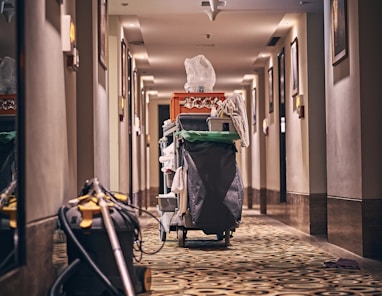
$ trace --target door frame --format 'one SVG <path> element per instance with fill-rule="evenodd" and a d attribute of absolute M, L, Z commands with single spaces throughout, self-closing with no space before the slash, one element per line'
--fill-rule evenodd
<path fill-rule="evenodd" d="M 159 104 L 158 107 L 158 140 L 160 140 L 163 136 L 163 130 L 162 126 L 164 121 L 169 119 L 170 117 L 170 106 L 167 104 Z M 159 165 L 159 171 L 158 169 L 159 179 L 159 192 L 161 193 L 165 193 L 164 182 L 163 180 L 164 176 L 163 172 L 161 170 L 161 165 Z M 158 147 L 158 154 L 160 157 L 161 153 L 161 149 L 159 145 Z"/>
<path fill-rule="evenodd" d="M 278 90 L 279 112 L 279 140 L 280 144 L 279 148 L 280 168 L 280 203 L 286 202 L 287 198 L 287 194 L 286 189 L 287 188 L 286 181 L 286 121 L 286 117 L 285 106 L 286 102 L 285 89 L 285 50 L 283 47 L 278 56 Z"/>

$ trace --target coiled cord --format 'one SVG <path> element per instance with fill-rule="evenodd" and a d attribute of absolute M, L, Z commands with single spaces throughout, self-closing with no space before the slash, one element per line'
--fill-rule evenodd
<path fill-rule="evenodd" d="M 62 273 L 56 280 L 49 292 L 49 296 L 58 296 L 58 288 L 66 281 L 79 265 L 83 259 L 95 273 L 110 293 L 114 296 L 124 296 L 111 282 L 102 272 L 86 251 L 72 231 L 66 216 L 66 211 L 68 210 L 66 206 L 63 206 L 59 209 L 58 216 L 60 224 L 68 238 L 68 239 L 72 241 L 79 251 L 81 258 L 79 263 L 76 258 Z"/>

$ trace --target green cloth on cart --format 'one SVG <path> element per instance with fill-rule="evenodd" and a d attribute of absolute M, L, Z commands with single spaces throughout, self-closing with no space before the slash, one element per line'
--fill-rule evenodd
<path fill-rule="evenodd" d="M 10 131 L 12 132 L 0 132 L 0 143 L 7 143 L 15 139 L 16 136 L 16 132 L 14 131 Z"/>
<path fill-rule="evenodd" d="M 175 134 L 180 136 L 187 141 L 191 142 L 200 141 L 218 142 L 223 143 L 231 143 L 236 140 L 239 140 L 240 138 L 239 134 L 237 132 L 219 131 L 192 131 L 182 130 L 178 132 Z"/>

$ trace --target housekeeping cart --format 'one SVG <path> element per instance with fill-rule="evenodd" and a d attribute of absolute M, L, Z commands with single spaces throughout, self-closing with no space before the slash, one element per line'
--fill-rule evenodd
<path fill-rule="evenodd" d="M 165 233 L 176 229 L 179 246 L 184 248 L 188 230 L 202 230 L 206 235 L 215 234 L 218 240 L 225 240 L 226 245 L 230 244 L 231 235 L 239 225 L 241 220 L 243 196 L 243 185 L 240 173 L 236 163 L 236 151 L 235 141 L 240 138 L 234 127 L 230 118 L 212 118 L 210 113 L 178 113 L 174 122 L 175 124 L 171 131 L 173 139 L 172 145 L 175 168 L 175 173 L 172 179 L 171 192 L 158 196 L 158 207 L 161 214 L 161 222 L 160 231 L 162 241 L 166 239 Z M 203 99 L 196 97 L 199 101 Z"/>

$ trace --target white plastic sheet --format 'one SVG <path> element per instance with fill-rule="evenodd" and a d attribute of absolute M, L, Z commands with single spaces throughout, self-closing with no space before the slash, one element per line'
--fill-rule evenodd
<path fill-rule="evenodd" d="M 192 58 L 186 58 L 184 63 L 187 76 L 187 81 L 184 87 L 186 92 L 212 92 L 216 81 L 216 77 L 214 69 L 210 61 L 203 55 L 198 55 Z"/>

